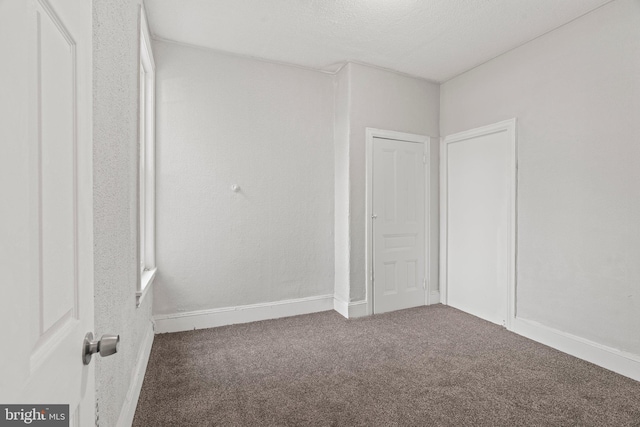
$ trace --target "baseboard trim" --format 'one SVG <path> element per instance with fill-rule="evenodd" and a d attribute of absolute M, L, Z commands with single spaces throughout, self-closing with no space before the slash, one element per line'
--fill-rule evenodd
<path fill-rule="evenodd" d="M 367 316 L 367 300 L 352 302 L 348 303 L 338 298 L 334 298 L 334 310 L 346 318 L 355 318 L 360 317 Z"/>
<path fill-rule="evenodd" d="M 368 315 L 367 308 L 367 300 L 351 302 L 349 304 L 349 318 L 353 318 L 364 317 Z"/>
<path fill-rule="evenodd" d="M 429 296 L 429 305 L 439 304 L 441 302 L 440 299 L 440 293 L 439 289 L 438 291 L 431 290 Z"/>
<path fill-rule="evenodd" d="M 619 350 L 570 334 L 545 326 L 537 322 L 515 317 L 512 321 L 512 331 L 518 334 L 563 352 L 587 361 L 640 382 L 640 356 Z"/>
<path fill-rule="evenodd" d="M 334 298 L 334 310 L 346 318 L 349 318 L 348 305 L 348 303 L 342 300 L 335 297 Z"/>
<path fill-rule="evenodd" d="M 334 308 L 334 295 L 325 295 L 240 306 L 220 308 L 154 316 L 156 327 L 156 333 L 175 332 L 208 328 L 293 316 L 331 310 Z"/>
<path fill-rule="evenodd" d="M 150 355 L 154 337 L 153 325 L 150 324 L 144 338 L 137 357 L 136 363 L 130 385 L 116 425 L 119 427 L 130 427 L 133 422 L 138 401 L 142 387 L 145 374 Z"/>

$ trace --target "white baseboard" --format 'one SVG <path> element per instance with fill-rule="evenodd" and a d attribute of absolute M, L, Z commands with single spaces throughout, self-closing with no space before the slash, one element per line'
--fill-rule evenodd
<path fill-rule="evenodd" d="M 153 326 L 150 324 L 139 351 L 130 385 L 116 425 L 119 427 L 131 427 L 133 422 L 138 401 L 142 387 L 145 374 L 150 355 L 154 337 L 154 333 Z"/>
<path fill-rule="evenodd" d="M 523 336 L 602 367 L 633 379 L 640 382 L 640 356 L 602 345 L 543 325 L 537 322 L 515 317 L 512 321 L 512 331 Z"/>
<path fill-rule="evenodd" d="M 334 297 L 334 310 L 346 318 L 349 318 L 348 305 L 348 303 L 340 299 Z"/>
<path fill-rule="evenodd" d="M 334 296 L 332 294 L 304 298 L 232 307 L 219 308 L 213 309 L 154 316 L 156 327 L 156 333 L 175 332 L 223 326 L 293 316 L 330 310 L 334 308 Z"/>
<path fill-rule="evenodd" d="M 338 298 L 334 298 L 334 310 L 346 318 L 353 318 L 367 316 L 367 304 L 366 300 L 348 303 Z"/>
<path fill-rule="evenodd" d="M 354 318 L 363 317 L 368 315 L 367 310 L 367 302 L 365 299 L 364 301 L 350 302 L 349 305 L 349 318 Z"/>
<path fill-rule="evenodd" d="M 440 291 L 436 291 L 432 290 L 429 295 L 429 305 L 438 304 L 441 302 L 440 299 Z"/>

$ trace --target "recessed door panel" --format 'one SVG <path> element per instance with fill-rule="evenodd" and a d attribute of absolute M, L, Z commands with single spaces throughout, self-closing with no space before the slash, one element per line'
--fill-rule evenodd
<path fill-rule="evenodd" d="M 76 316 L 76 288 L 77 284 L 76 263 L 76 243 L 77 227 L 75 170 L 76 146 L 75 111 L 76 107 L 75 46 L 66 30 L 47 13 L 37 11 L 38 41 L 37 55 L 38 95 L 38 119 L 40 126 L 38 137 L 39 190 L 40 268 L 39 300 L 41 304 L 40 315 L 40 339 L 52 333 Z"/>
<path fill-rule="evenodd" d="M 382 187 L 382 191 L 380 195 L 382 198 L 384 215 L 380 218 L 385 222 L 392 223 L 396 220 L 397 208 L 397 197 L 396 193 L 397 189 L 397 150 L 382 150 L 380 162 L 381 164 L 380 172 L 383 174 L 381 182 Z"/>

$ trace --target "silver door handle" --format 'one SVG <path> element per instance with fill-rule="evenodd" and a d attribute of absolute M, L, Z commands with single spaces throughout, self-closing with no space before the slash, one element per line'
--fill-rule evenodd
<path fill-rule="evenodd" d="M 94 353 L 98 353 L 103 357 L 109 356 L 118 352 L 120 337 L 119 335 L 107 334 L 103 335 L 99 340 L 94 340 L 93 333 L 89 332 L 84 336 L 82 358 L 84 366 L 89 364 Z"/>

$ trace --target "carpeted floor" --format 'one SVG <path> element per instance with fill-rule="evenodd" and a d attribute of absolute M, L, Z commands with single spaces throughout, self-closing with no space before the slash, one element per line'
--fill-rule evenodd
<path fill-rule="evenodd" d="M 446 306 L 438 305 L 406 310 L 359 319 L 347 320 L 334 311 L 275 320 L 156 336 L 133 426 L 148 427 L 173 426 L 583 426 L 640 426 L 640 383 L 562 353 L 509 332 L 503 328 Z"/>

